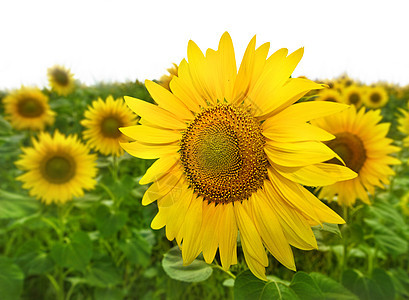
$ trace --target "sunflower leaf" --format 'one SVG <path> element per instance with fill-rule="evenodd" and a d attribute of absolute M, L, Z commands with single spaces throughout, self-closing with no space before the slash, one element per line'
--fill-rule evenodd
<path fill-rule="evenodd" d="M 236 278 L 234 284 L 234 299 L 239 300 L 254 299 L 265 300 L 269 299 L 292 300 L 298 300 L 299 298 L 294 291 L 282 283 L 275 281 L 269 281 L 265 282 L 257 278 L 248 270 L 239 274 Z"/>
<path fill-rule="evenodd" d="M 184 267 L 182 256 L 178 246 L 175 246 L 168 251 L 164 256 L 162 263 L 163 268 L 167 275 L 173 279 L 186 282 L 198 282 L 203 281 L 210 277 L 213 271 L 211 267 L 201 258 L 197 258 L 190 264 Z"/>

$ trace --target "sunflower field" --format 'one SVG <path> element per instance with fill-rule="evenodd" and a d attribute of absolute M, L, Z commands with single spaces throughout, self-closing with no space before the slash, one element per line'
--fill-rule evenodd
<path fill-rule="evenodd" d="M 202 52 L 194 42 L 189 41 L 187 58 L 174 65 L 160 79 L 84 85 L 68 67 L 56 65 L 43 72 L 49 83 L 46 87 L 23 86 L 18 89 L 0 91 L 0 299 L 116 300 L 123 299 L 368 299 L 409 299 L 409 87 L 383 82 L 365 84 L 344 74 L 330 79 L 291 76 L 303 54 L 302 48 L 288 55 L 288 49 L 270 50 L 268 42 L 256 48 L 256 38 L 251 40 L 241 61 L 237 61 L 229 33 L 221 37 L 218 49 Z"/>

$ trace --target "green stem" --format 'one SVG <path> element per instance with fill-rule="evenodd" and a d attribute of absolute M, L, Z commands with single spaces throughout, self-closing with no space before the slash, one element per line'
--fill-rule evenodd
<path fill-rule="evenodd" d="M 347 266 L 348 246 L 347 235 L 346 237 L 347 230 L 343 230 L 343 252 L 341 266 L 340 278 L 341 278 Z M 347 228 L 348 226 L 348 206 L 344 205 L 343 208 L 343 217 L 346 223 L 343 226 L 343 228 Z"/>
<path fill-rule="evenodd" d="M 100 185 L 114 202 L 116 202 L 116 198 L 115 196 L 107 186 L 101 182 L 97 183 Z"/>
<path fill-rule="evenodd" d="M 223 269 L 223 267 L 217 264 L 216 264 L 212 266 L 214 266 L 214 267 L 221 270 L 227 274 L 234 279 L 236 279 L 236 277 L 233 273 L 228 270 Z"/>

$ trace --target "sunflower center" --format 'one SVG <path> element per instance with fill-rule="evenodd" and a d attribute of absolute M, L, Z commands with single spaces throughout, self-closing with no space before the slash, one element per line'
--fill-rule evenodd
<path fill-rule="evenodd" d="M 122 126 L 121 122 L 116 118 L 112 116 L 109 116 L 102 120 L 101 125 L 101 131 L 104 136 L 108 138 L 118 138 L 121 134 L 121 133 L 118 128 Z"/>
<path fill-rule="evenodd" d="M 335 98 L 331 96 L 330 96 L 326 98 L 325 97 L 324 101 L 333 102 L 337 102 Z"/>
<path fill-rule="evenodd" d="M 246 199 L 254 192 L 261 188 L 266 177 L 268 161 L 264 151 L 265 140 L 259 123 L 244 110 L 228 105 L 220 105 L 207 109 L 198 114 L 194 120 L 190 123 L 182 136 L 180 152 L 181 160 L 188 182 L 197 194 L 203 196 L 204 200 L 222 204 Z"/>
<path fill-rule="evenodd" d="M 47 180 L 53 183 L 61 184 L 67 182 L 74 176 L 75 172 L 75 163 L 70 159 L 66 157 L 60 156 L 53 156 L 45 161 L 42 172 Z"/>
<path fill-rule="evenodd" d="M 379 103 L 381 99 L 381 96 L 377 93 L 372 93 L 370 96 L 370 101 L 373 103 Z"/>
<path fill-rule="evenodd" d="M 353 134 L 346 132 L 335 134 L 336 138 L 328 142 L 327 145 L 342 158 L 346 165 L 348 167 L 357 173 L 360 171 L 366 160 L 366 151 L 362 142 L 360 138 Z M 343 165 L 338 159 L 334 158 L 327 162 Z"/>
<path fill-rule="evenodd" d="M 52 75 L 56 82 L 59 84 L 64 86 L 68 84 L 69 82 L 69 78 L 67 72 L 63 70 L 57 68 L 52 71 Z"/>
<path fill-rule="evenodd" d="M 17 105 L 17 109 L 20 114 L 25 117 L 30 118 L 34 118 L 39 116 L 43 114 L 44 110 L 44 108 L 39 101 L 33 98 L 26 98 L 21 100 L 20 100 L 18 104 Z"/>
<path fill-rule="evenodd" d="M 352 93 L 351 95 L 350 93 L 349 99 L 349 103 L 351 104 L 355 104 L 359 103 L 360 99 L 360 97 L 358 93 Z"/>

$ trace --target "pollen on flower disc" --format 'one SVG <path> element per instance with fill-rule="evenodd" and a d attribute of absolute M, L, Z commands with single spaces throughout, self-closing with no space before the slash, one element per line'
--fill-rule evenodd
<path fill-rule="evenodd" d="M 182 137 L 180 150 L 181 160 L 187 179 L 194 191 L 208 201 L 219 203 L 226 203 L 245 200 L 262 186 L 264 180 L 267 176 L 267 169 L 268 161 L 263 149 L 265 142 L 259 122 L 252 117 L 249 113 L 239 108 L 228 105 L 218 105 L 201 111 L 188 126 Z"/>

